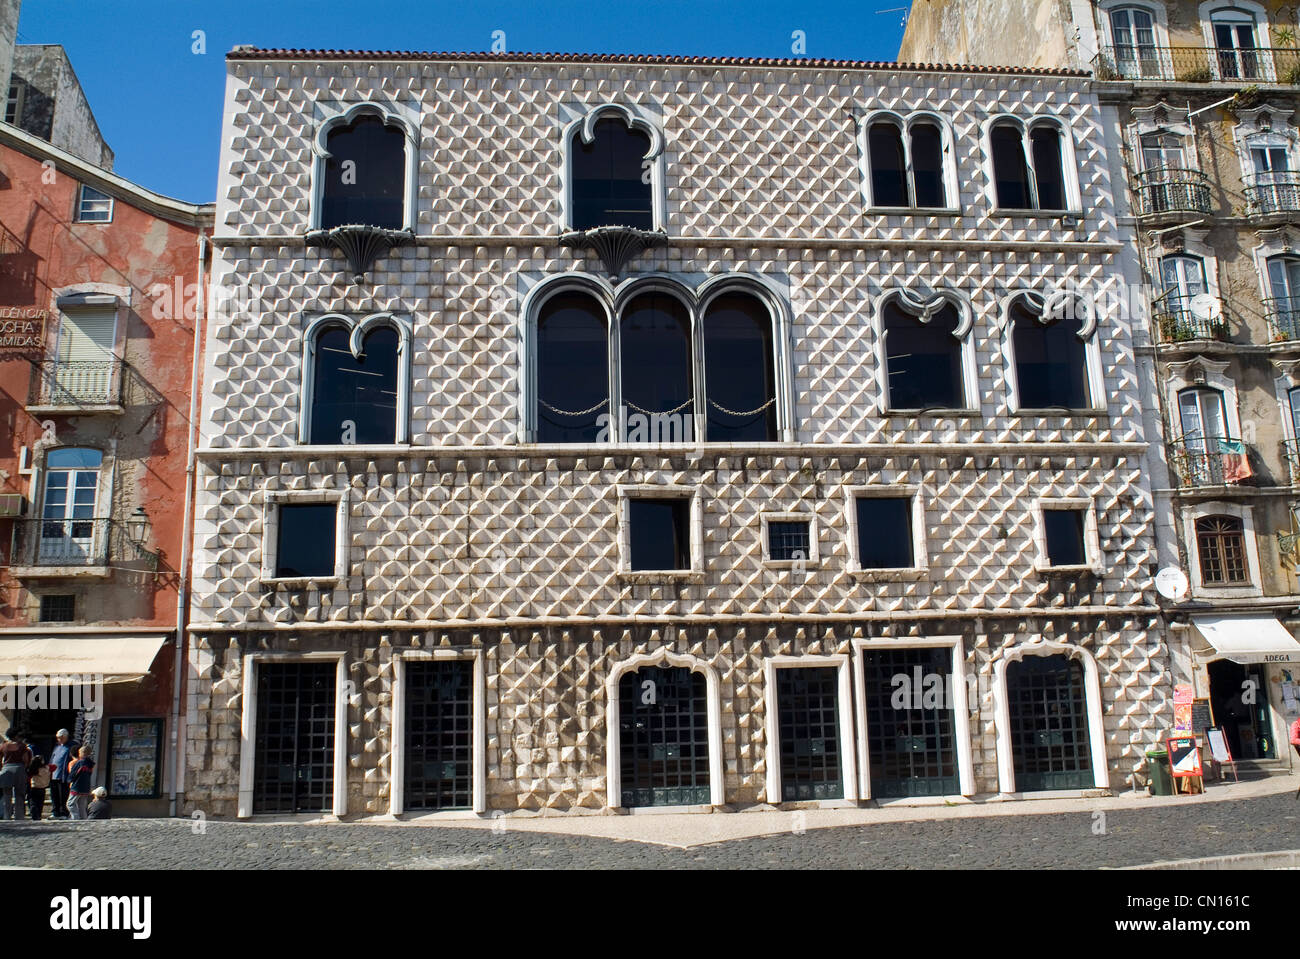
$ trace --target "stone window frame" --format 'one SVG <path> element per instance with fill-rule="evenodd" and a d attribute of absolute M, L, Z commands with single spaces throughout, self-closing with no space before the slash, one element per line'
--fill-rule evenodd
<path fill-rule="evenodd" d="M 1159 332 L 1155 329 L 1154 319 L 1159 310 L 1157 299 L 1163 292 L 1163 262 L 1166 256 L 1184 256 L 1200 259 L 1202 266 L 1205 293 L 1222 303 L 1223 299 L 1218 276 L 1219 262 L 1215 248 L 1207 242 L 1209 230 L 1183 228 L 1176 231 L 1169 231 L 1159 235 L 1147 232 L 1145 239 L 1144 260 L 1151 280 L 1152 301 L 1147 312 L 1148 332 L 1154 342 L 1159 342 Z"/>
<path fill-rule="evenodd" d="M 798 569 L 809 568 L 819 565 L 821 558 L 819 544 L 819 531 L 815 512 L 810 511 L 764 512 L 759 515 L 762 558 L 762 562 L 765 567 L 780 569 Z M 808 556 L 803 559 L 781 560 L 772 558 L 770 552 L 769 528 L 770 522 L 799 522 L 808 524 L 809 538 Z"/>
<path fill-rule="evenodd" d="M 668 223 L 666 197 L 666 139 L 661 118 L 656 105 L 608 101 L 594 105 L 560 104 L 560 120 L 562 127 L 561 150 L 561 221 L 558 225 L 562 231 L 573 231 L 573 201 L 572 146 L 574 136 L 581 136 L 586 144 L 594 140 L 594 128 L 599 119 L 620 118 L 629 128 L 646 134 L 650 140 L 650 148 L 643 160 L 651 160 L 651 202 L 653 231 L 666 231 Z"/>
<path fill-rule="evenodd" d="M 870 744 L 868 740 L 865 674 L 862 668 L 861 654 L 865 651 L 914 648 L 947 648 L 952 652 L 950 669 L 954 720 L 954 739 L 957 756 L 959 795 L 969 797 L 976 795 L 973 759 L 971 711 L 979 709 L 979 703 L 969 703 L 969 690 L 963 637 L 954 633 L 928 637 L 899 637 L 861 638 L 852 640 L 853 670 L 859 779 L 859 800 L 872 800 L 870 773 Z M 911 800 L 885 800 L 884 804 L 895 801 L 904 804 Z"/>
<path fill-rule="evenodd" d="M 1250 250 L 1259 283 L 1259 293 L 1262 305 L 1272 298 L 1272 290 L 1268 273 L 1269 262 L 1276 258 L 1285 257 L 1300 260 L 1300 243 L 1296 243 L 1300 236 L 1292 227 L 1258 230 L 1259 244 Z"/>
<path fill-rule="evenodd" d="M 1132 118 L 1127 127 L 1127 145 L 1132 157 L 1132 171 L 1145 173 L 1145 168 L 1141 142 L 1144 135 L 1152 133 L 1166 133 L 1178 136 L 1182 142 L 1185 165 L 1190 168 L 1199 168 L 1199 151 L 1194 126 L 1188 118 L 1188 108 L 1171 105 L 1162 100 L 1149 106 L 1132 108 Z M 1157 114 L 1163 114 L 1164 120 L 1157 120 Z M 1124 7 L 1131 4 L 1117 4 Z"/>
<path fill-rule="evenodd" d="M 389 814 L 396 818 L 405 814 L 405 758 L 404 739 L 406 732 L 405 703 L 408 679 L 405 666 L 411 662 L 452 661 L 473 662 L 472 682 L 474 702 L 471 717 L 472 729 L 472 810 L 419 810 L 417 815 L 444 818 L 476 818 L 486 814 L 487 752 L 486 681 L 483 648 L 477 647 L 465 649 L 405 649 L 393 653 L 394 678 L 391 692 L 390 713 Z"/>
<path fill-rule="evenodd" d="M 1276 83 L 1276 71 L 1271 52 L 1272 38 L 1270 21 L 1267 8 L 1253 0 L 1204 0 L 1197 6 L 1197 14 L 1206 48 L 1208 64 L 1216 81 L 1225 79 L 1219 75 L 1219 62 L 1213 51 L 1217 50 L 1213 27 L 1214 14 L 1225 11 L 1234 10 L 1252 15 L 1255 27 L 1255 40 L 1260 76 L 1253 79 L 1257 82 Z M 1231 83 L 1239 78 L 1227 78 Z"/>
<path fill-rule="evenodd" d="M 1084 213 L 1076 146 L 1070 124 L 1058 115 L 1040 112 L 1024 115 L 1002 112 L 988 117 L 981 125 L 982 163 L 990 215 L 1008 217 L 1082 217 Z M 997 180 L 991 136 L 994 127 L 1007 122 L 1013 123 L 1020 129 L 1022 152 L 1028 173 L 1030 190 L 1034 200 L 1038 202 L 1038 188 L 1030 138 L 1035 129 L 1047 126 L 1055 128 L 1059 136 L 1062 171 L 1062 184 L 1066 205 L 1064 209 L 1018 208 L 1003 208 L 998 205 Z"/>
<path fill-rule="evenodd" d="M 875 344 L 877 400 L 876 410 L 881 416 L 942 417 L 975 413 L 979 411 L 978 377 L 974 339 L 974 308 L 967 294 L 948 287 L 918 291 L 895 286 L 878 294 L 871 313 Z M 888 362 L 884 331 L 885 309 L 893 303 L 923 324 L 927 323 L 946 305 L 954 306 L 958 314 L 958 324 L 953 334 L 960 346 L 961 383 L 964 405 L 956 408 L 928 408 L 920 410 L 891 407 L 890 401 Z"/>
<path fill-rule="evenodd" d="M 265 585 L 310 588 L 332 588 L 346 581 L 348 574 L 350 543 L 349 529 L 350 507 L 350 491 L 346 489 L 310 489 L 274 490 L 266 489 L 260 495 L 262 510 L 262 537 L 259 582 Z M 334 504 L 336 509 L 334 573 L 326 576 L 280 577 L 275 575 L 278 559 L 279 507 L 285 505 L 313 505 Z"/>
<path fill-rule="evenodd" d="M 764 751 L 766 768 L 764 801 L 775 806 L 788 801 L 782 799 L 781 784 L 778 687 L 776 673 L 781 669 L 834 667 L 837 672 L 837 722 L 840 740 L 840 772 L 844 796 L 837 800 L 792 800 L 788 802 L 811 803 L 818 808 L 835 808 L 855 804 L 858 799 L 858 776 L 856 764 L 855 729 L 853 718 L 852 666 L 850 654 L 802 655 L 779 654 L 763 658 L 765 696 L 764 701 L 765 741 Z"/>
<path fill-rule="evenodd" d="M 889 581 L 905 579 L 926 579 L 930 574 L 930 559 L 928 553 L 925 498 L 926 487 L 922 484 L 894 483 L 890 484 L 856 485 L 844 487 L 846 521 L 847 569 L 855 578 L 863 580 Z M 858 498 L 910 499 L 913 565 L 908 567 L 864 568 L 860 566 L 859 550 L 860 536 L 857 519 L 856 502 Z"/>
<path fill-rule="evenodd" d="M 918 110 L 905 113 L 887 109 L 864 110 L 855 108 L 853 114 L 858 123 L 857 142 L 859 150 L 859 167 L 863 200 L 868 214 L 911 214 L 922 216 L 961 215 L 960 183 L 956 155 L 956 138 L 949 120 L 937 112 L 929 110 Z M 936 208 L 912 206 L 896 207 L 879 205 L 874 202 L 869 137 L 871 125 L 882 120 L 891 122 L 900 128 L 905 158 L 905 173 L 910 191 L 915 195 L 911 154 L 911 127 L 918 122 L 927 122 L 936 125 L 940 131 L 943 166 L 942 175 L 946 206 Z"/>
<path fill-rule="evenodd" d="M 1283 427 L 1284 439 L 1291 441 L 1300 440 L 1300 436 L 1296 432 L 1294 419 L 1292 415 L 1290 394 L 1292 390 L 1300 389 L 1300 359 L 1277 360 L 1278 373 L 1273 380 L 1275 394 Z M 1292 476 L 1300 475 L 1300 463 L 1295 467 L 1291 467 L 1289 463 L 1284 463 L 1291 471 Z"/>
<path fill-rule="evenodd" d="M 1243 186 L 1253 186 L 1255 173 L 1249 151 L 1257 145 L 1285 147 L 1288 153 L 1288 167 L 1293 174 L 1300 174 L 1300 133 L 1291 121 L 1294 110 L 1265 104 L 1249 109 L 1235 110 L 1237 122 L 1232 129 L 1233 138 L 1239 160 Z M 1277 141 L 1273 143 L 1259 143 L 1259 141 Z M 1267 125 L 1262 121 L 1267 117 Z"/>
<path fill-rule="evenodd" d="M 1181 421 L 1180 393 L 1188 389 L 1211 389 L 1219 392 L 1223 400 L 1225 428 L 1230 439 L 1243 439 L 1236 382 L 1228 375 L 1229 361 L 1217 361 L 1201 355 L 1190 360 L 1167 364 L 1165 371 L 1166 407 L 1169 411 L 1168 435 L 1173 443 L 1183 436 Z"/>
<path fill-rule="evenodd" d="M 315 131 L 311 139 L 312 156 L 310 198 L 307 231 L 320 229 L 326 164 L 331 155 L 328 150 L 329 133 L 337 126 L 347 126 L 361 116 L 375 116 L 386 126 L 396 126 L 404 135 L 405 181 L 403 195 L 403 230 L 415 232 L 417 224 L 418 184 L 420 141 L 418 108 L 398 103 L 388 104 L 373 100 L 348 103 L 320 101 L 314 104 Z"/>
<path fill-rule="evenodd" d="M 1006 676 L 1007 665 L 1030 655 L 1046 656 L 1063 655 L 1080 659 L 1083 666 L 1091 764 L 1094 777 L 1093 789 L 1110 789 L 1110 779 L 1099 671 L 1094 654 L 1085 647 L 1066 642 L 1040 637 L 1028 642 L 1014 644 L 1002 650 L 993 661 L 993 680 L 994 714 L 999 791 L 1003 797 L 1014 798 L 1019 797 L 1016 788 Z M 1055 794 L 1078 796 L 1078 790 L 1034 791 L 1038 798 Z"/>
<path fill-rule="evenodd" d="M 694 410 L 704 409 L 708 400 L 706 392 L 703 319 L 714 299 L 733 292 L 751 295 L 767 308 L 771 322 L 777 433 L 776 440 L 742 445 L 763 447 L 795 442 L 797 436 L 793 328 L 793 316 L 789 303 L 789 291 L 780 288 L 774 280 L 762 274 L 740 272 L 715 274 L 702 279 L 654 271 L 629 277 L 615 284 L 604 278 L 581 271 L 550 274 L 536 281 L 524 295 L 519 312 L 517 330 L 520 377 L 517 442 L 521 445 L 542 445 L 558 449 L 581 448 L 583 444 L 537 444 L 538 320 L 542 307 L 554 296 L 575 292 L 589 295 L 604 310 L 608 334 L 609 406 L 606 415 L 616 415 L 622 403 L 619 321 L 624 307 L 641 293 L 658 292 L 674 297 L 685 306 L 690 320 Z M 596 445 L 630 451 L 688 446 L 734 447 L 736 443 L 705 441 L 705 417 L 693 415 L 694 435 L 682 443 L 633 443 L 625 441 L 616 420 L 610 434 L 616 438 Z"/>
<path fill-rule="evenodd" d="M 267 652 L 247 653 L 242 656 L 242 681 L 239 776 L 236 818 L 247 819 L 253 817 L 257 708 L 257 670 L 260 663 L 336 662 L 335 713 L 332 816 L 340 818 L 347 814 L 347 759 L 349 732 L 347 713 L 349 706 L 348 653 L 344 651 L 314 651 L 310 652 Z"/>
<path fill-rule="evenodd" d="M 705 543 L 703 513 L 703 487 L 698 485 L 644 484 L 619 484 L 616 491 L 618 565 L 617 576 L 619 580 L 628 583 L 658 584 L 684 582 L 703 582 L 707 564 L 704 555 Z M 668 499 L 689 501 L 689 544 L 691 565 L 689 569 L 667 570 L 635 570 L 631 568 L 630 503 L 631 499 Z"/>
<path fill-rule="evenodd" d="M 1108 414 L 1103 363 L 1099 342 L 1100 336 L 1094 307 L 1087 298 L 1064 291 L 1048 291 L 1043 293 L 1030 289 L 1022 289 L 1010 293 L 1002 299 L 998 325 L 1000 335 L 1002 356 L 1006 371 L 1006 386 L 1008 407 L 1013 414 L 1085 415 L 1104 416 Z M 1078 336 L 1084 346 L 1085 375 L 1088 386 L 1090 406 L 1073 409 L 1068 412 L 1053 408 L 1042 410 L 1022 407 L 1020 402 L 1018 376 L 1015 353 L 1013 307 L 1022 300 L 1035 314 L 1039 322 L 1045 325 L 1048 314 L 1062 299 L 1073 296 L 1076 310 L 1083 306 L 1083 315 Z M 1034 307 L 1034 298 L 1042 301 L 1042 307 Z"/>
<path fill-rule="evenodd" d="M 706 681 L 710 779 L 710 807 L 724 806 L 726 789 L 723 755 L 724 740 L 722 731 L 720 678 L 717 669 L 701 658 L 672 652 L 665 646 L 654 652 L 638 654 L 613 664 L 604 683 L 606 710 L 604 727 L 606 731 L 606 808 L 621 810 L 621 761 L 619 682 L 627 672 L 636 672 L 647 666 L 687 668 L 704 676 Z M 683 807 L 649 807 L 658 812 L 669 812 Z"/>
<path fill-rule="evenodd" d="M 304 326 L 300 341 L 300 382 L 297 436 L 297 444 L 321 451 L 355 452 L 360 449 L 409 446 L 411 439 L 411 421 L 413 332 L 411 320 L 408 315 L 379 310 L 362 316 L 338 312 L 302 315 Z M 340 326 L 351 331 L 349 344 L 355 358 L 362 354 L 365 337 L 373 330 L 383 326 L 391 327 L 398 335 L 397 359 L 397 394 L 394 439 L 391 444 L 310 444 L 311 412 L 316 388 L 315 377 L 316 341 L 320 334 L 333 326 Z"/>
<path fill-rule="evenodd" d="M 1034 540 L 1036 551 L 1035 570 L 1050 574 L 1089 572 L 1099 575 L 1105 570 L 1104 557 L 1100 542 L 1098 516 L 1095 499 L 1091 497 L 1077 496 L 1052 496 L 1038 497 L 1034 503 Z M 1085 560 L 1084 564 L 1052 565 L 1047 548 L 1045 513 L 1050 510 L 1082 510 L 1084 514 L 1084 540 Z"/>
<path fill-rule="evenodd" d="M 1186 550 L 1191 599 L 1231 599 L 1247 597 L 1262 597 L 1264 593 L 1253 506 L 1220 500 L 1185 504 L 1181 512 L 1182 529 Z M 1247 568 L 1247 581 L 1239 585 L 1207 586 L 1203 584 L 1196 526 L 1197 520 L 1214 516 L 1227 516 L 1241 521 Z"/>

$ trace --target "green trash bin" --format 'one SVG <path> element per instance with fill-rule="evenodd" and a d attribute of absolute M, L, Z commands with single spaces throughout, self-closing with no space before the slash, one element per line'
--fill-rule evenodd
<path fill-rule="evenodd" d="M 1172 776 L 1168 763 L 1168 752 L 1164 749 L 1146 751 L 1147 763 L 1151 795 L 1164 796 L 1174 795 Z"/>

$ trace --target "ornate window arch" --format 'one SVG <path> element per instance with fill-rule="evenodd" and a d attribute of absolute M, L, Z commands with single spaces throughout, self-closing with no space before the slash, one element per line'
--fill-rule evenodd
<path fill-rule="evenodd" d="M 387 312 L 377 312 L 361 318 L 341 313 L 329 313 L 310 319 L 303 333 L 302 384 L 300 408 L 299 443 L 313 445 L 388 445 L 408 442 L 411 383 L 410 366 L 412 335 L 409 319 Z M 371 369 L 367 370 L 366 342 L 372 343 Z M 333 375 L 352 373 L 348 384 Z M 326 425 L 325 416 L 336 417 L 337 421 Z M 339 439 L 329 442 L 337 428 Z M 381 337 L 376 344 L 371 335 Z"/>
<path fill-rule="evenodd" d="M 566 110 L 569 117 L 563 132 L 563 225 L 566 230 L 585 230 L 603 226 L 622 226 L 659 231 L 666 230 L 665 153 L 666 142 L 661 123 L 643 106 L 624 103 L 605 103 L 593 107 Z M 610 194 L 602 198 L 592 195 L 583 199 L 584 184 L 596 188 L 596 164 L 607 164 L 611 175 L 608 181 Z M 638 157 L 630 155 L 639 140 L 645 151 Z M 626 218 L 635 222 L 616 222 L 622 209 L 628 210 Z M 602 135 L 613 137 L 622 136 L 605 144 L 598 142 Z M 622 203 L 617 209 L 597 200 Z"/>
<path fill-rule="evenodd" d="M 1261 572 L 1252 505 L 1221 501 L 1185 504 L 1181 515 L 1192 598 L 1227 598 L 1263 595 Z M 1223 538 L 1229 531 L 1225 522 L 1222 529 L 1211 528 L 1214 520 L 1230 520 L 1238 528 L 1241 554 L 1228 557 L 1222 553 Z M 1245 575 L 1239 582 L 1207 582 L 1209 564 L 1213 564 L 1221 571 L 1227 566 L 1238 566 Z M 1203 542 L 1203 536 L 1217 538 L 1218 553 L 1212 547 L 1202 556 L 1202 546 L 1211 547 L 1210 543 Z"/>
<path fill-rule="evenodd" d="M 1008 399 L 1010 410 L 1051 409 L 1105 411 L 1106 396 L 1096 319 L 1092 304 L 1085 298 L 1066 291 L 1050 291 L 1045 294 L 1022 289 L 1003 300 L 1001 322 L 1004 357 L 1008 374 Z M 1066 350 L 1078 350 L 1063 362 L 1053 363 Z"/>
<path fill-rule="evenodd" d="M 879 110 L 859 115 L 859 145 L 864 198 L 867 208 L 934 210 L 956 210 L 959 205 L 959 182 L 957 178 L 953 132 L 945 117 L 931 111 L 917 111 L 906 115 L 886 110 Z"/>
<path fill-rule="evenodd" d="M 965 296 L 952 289 L 914 292 L 897 288 L 885 292 L 878 298 L 873 315 L 877 346 L 877 371 L 880 412 L 886 414 L 896 411 L 974 409 L 978 404 L 974 350 L 971 333 L 974 321 L 973 309 Z M 929 374 L 919 367 L 914 370 L 900 370 L 897 360 L 904 352 L 917 356 L 927 346 Z M 916 342 L 889 343 L 891 328 L 898 334 L 907 330 L 906 319 L 920 325 L 907 338 Z M 914 397 L 925 404 L 919 407 L 904 405 Z M 924 394 L 932 394 L 933 403 L 924 402 Z M 945 331 L 956 346 L 939 334 Z"/>
<path fill-rule="evenodd" d="M 336 106 L 318 125 L 311 144 L 313 154 L 312 195 L 309 230 L 317 230 L 352 224 L 408 231 L 415 230 L 419 142 L 418 121 L 400 108 L 372 101 Z M 392 154 L 397 134 L 402 138 L 401 185 L 393 184 L 397 160 Z M 357 223 L 350 215 L 372 213 L 362 219 L 379 218 L 386 222 Z M 346 144 L 347 156 L 340 147 L 340 137 L 350 132 L 357 142 Z M 377 179 L 368 181 L 366 166 L 378 163 Z M 390 139 L 383 135 L 389 130 L 395 135 Z"/>
<path fill-rule="evenodd" d="M 1249 214 L 1266 215 L 1300 209 L 1300 137 L 1291 121 L 1293 110 L 1264 104 L 1250 109 L 1237 110 L 1233 135 L 1240 161 Z"/>
<path fill-rule="evenodd" d="M 1001 113 L 985 122 L 983 135 L 986 163 L 986 172 L 991 204 L 995 210 L 1064 213 L 1080 210 L 1082 206 L 1073 138 L 1067 125 L 1055 116 L 1037 115 L 1025 118 Z"/>

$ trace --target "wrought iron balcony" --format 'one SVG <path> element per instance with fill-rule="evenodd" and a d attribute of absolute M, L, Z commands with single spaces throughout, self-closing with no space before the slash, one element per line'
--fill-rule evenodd
<path fill-rule="evenodd" d="M 27 407 L 79 410 L 91 407 L 117 407 L 121 403 L 123 364 L 120 359 L 112 358 L 104 361 L 74 362 L 47 360 L 34 363 Z"/>
<path fill-rule="evenodd" d="M 157 570 L 158 556 L 131 540 L 126 527 L 107 517 L 14 520 L 14 549 L 11 561 L 18 574 L 27 576 L 58 575 L 57 570 L 79 571 L 124 564 L 147 570 Z"/>
<path fill-rule="evenodd" d="M 1300 341 L 1300 296 L 1267 298 L 1264 300 L 1266 319 L 1268 324 L 1270 341 L 1275 342 Z"/>
<path fill-rule="evenodd" d="M 1293 440 L 1282 441 L 1282 458 L 1287 467 L 1290 485 L 1300 486 L 1300 440 Z"/>
<path fill-rule="evenodd" d="M 1164 47 L 1142 44 L 1102 47 L 1093 61 L 1094 73 L 1099 80 L 1171 80 L 1179 82 L 1271 83 L 1300 84 L 1300 48 L 1286 47 L 1243 49 L 1222 49 L 1203 47 Z"/>
<path fill-rule="evenodd" d="M 1217 314 L 1208 317 L 1198 315 L 1183 303 L 1157 302 L 1153 308 L 1153 316 L 1160 343 L 1176 343 L 1203 340 L 1227 341 L 1228 327 L 1221 309 Z"/>
<path fill-rule="evenodd" d="M 1211 188 L 1209 178 L 1199 170 L 1170 167 L 1162 167 L 1134 174 L 1132 185 L 1137 201 L 1137 212 L 1139 216 L 1152 216 L 1169 213 L 1210 213 L 1212 205 Z"/>
<path fill-rule="evenodd" d="M 1183 488 L 1199 488 L 1239 484 L 1255 475 L 1251 465 L 1252 449 L 1242 441 L 1234 438 L 1213 436 L 1209 437 L 1186 436 L 1169 444 L 1170 461 L 1177 484 Z"/>
<path fill-rule="evenodd" d="M 1248 204 L 1247 213 L 1252 216 L 1262 216 L 1300 212 L 1300 174 L 1292 173 L 1267 174 L 1267 182 L 1259 182 L 1261 178 L 1257 178 L 1244 188 Z"/>

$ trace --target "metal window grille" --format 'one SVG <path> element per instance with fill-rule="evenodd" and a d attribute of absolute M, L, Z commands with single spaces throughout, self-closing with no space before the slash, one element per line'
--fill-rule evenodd
<path fill-rule="evenodd" d="M 769 555 L 771 560 L 780 561 L 806 559 L 810 558 L 810 524 L 805 521 L 773 521 L 768 523 Z"/>
<path fill-rule="evenodd" d="M 866 713 L 871 791 L 874 798 L 951 795 L 960 791 L 954 720 L 950 698 L 951 651 L 946 647 L 887 650 L 863 650 L 862 661 L 866 698 Z"/>
<path fill-rule="evenodd" d="M 48 594 L 40 597 L 40 622 L 71 622 L 75 620 L 75 594 Z"/>
<path fill-rule="evenodd" d="M 473 735 L 473 663 L 463 660 L 408 663 L 406 667 L 405 709 L 406 743 L 405 807 L 413 809 L 468 808 L 472 806 Z"/>
<path fill-rule="evenodd" d="M 1050 656 L 1028 656 L 1007 666 L 1006 681 L 1014 768 L 1017 791 L 1088 788 L 1094 784 L 1091 760 L 1083 670 L 1079 662 L 1063 655 Z"/>
<path fill-rule="evenodd" d="M 681 667 L 647 667 L 619 679 L 621 803 L 624 807 L 705 804 L 710 801 L 710 779 L 706 681 L 702 675 Z"/>
<path fill-rule="evenodd" d="M 253 807 L 255 812 L 327 812 L 332 809 L 335 741 L 335 690 L 336 665 L 332 663 L 261 663 L 258 667 L 258 694 Z"/>
<path fill-rule="evenodd" d="M 841 747 L 838 722 L 838 670 L 833 667 L 790 667 L 776 670 L 778 725 L 780 744 L 781 795 L 783 801 L 843 799 L 844 793 L 841 771 Z"/>

